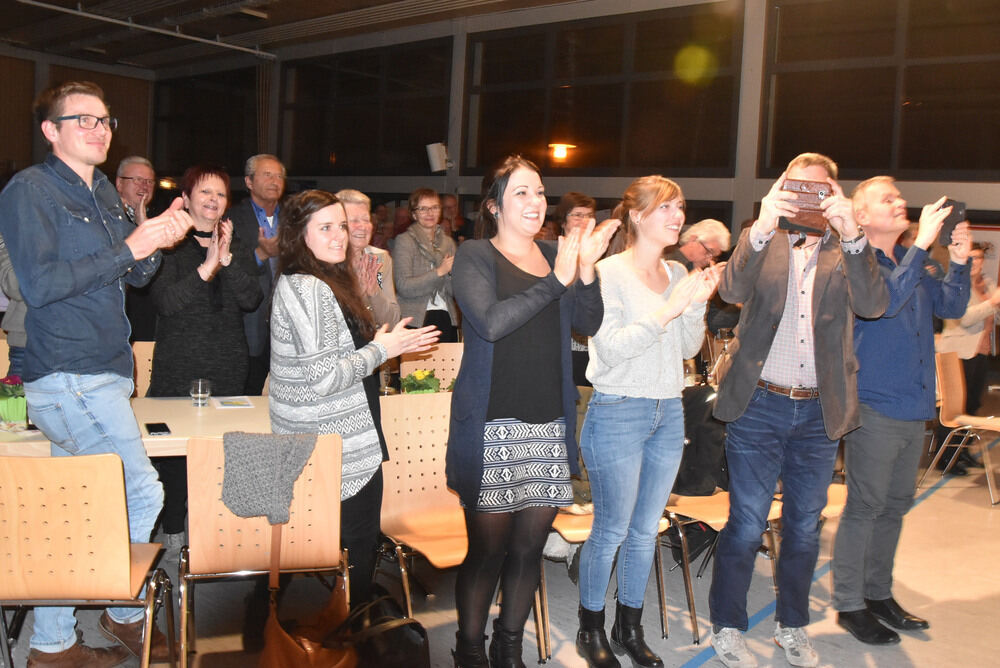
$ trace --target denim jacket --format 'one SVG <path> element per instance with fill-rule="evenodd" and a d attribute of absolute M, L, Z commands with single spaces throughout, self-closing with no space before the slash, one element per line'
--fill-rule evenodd
<path fill-rule="evenodd" d="M 95 169 L 92 189 L 65 163 L 50 153 L 44 162 L 17 173 L 0 194 L 0 234 L 4 239 L 28 309 L 26 320 L 27 339 L 23 379 L 29 382 L 55 372 L 85 375 L 109 372 L 131 378 L 133 362 L 129 344 L 130 326 L 124 312 L 124 282 L 140 287 L 150 280 L 160 264 L 160 252 L 138 263 L 123 240 L 135 229 L 124 212 L 118 193 L 103 173 Z"/>

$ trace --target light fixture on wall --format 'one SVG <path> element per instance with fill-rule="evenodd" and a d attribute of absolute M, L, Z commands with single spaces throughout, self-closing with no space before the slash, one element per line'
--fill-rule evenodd
<path fill-rule="evenodd" d="M 575 149 L 576 145 L 565 143 L 552 143 L 547 146 L 552 150 L 552 159 L 558 161 L 563 161 L 567 159 L 570 149 Z"/>

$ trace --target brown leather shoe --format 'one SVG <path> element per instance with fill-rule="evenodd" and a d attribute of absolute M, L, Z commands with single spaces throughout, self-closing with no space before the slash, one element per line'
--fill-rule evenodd
<path fill-rule="evenodd" d="M 36 649 L 31 649 L 28 656 L 27 663 L 28 668 L 40 667 L 55 668 L 77 668 L 84 665 L 90 668 L 110 668 L 118 666 L 130 658 L 128 651 L 124 647 L 118 646 L 96 648 L 90 647 L 78 642 L 68 649 L 55 653 L 42 652 Z"/>
<path fill-rule="evenodd" d="M 143 620 L 128 624 L 118 623 L 111 619 L 105 610 L 99 621 L 99 627 L 103 634 L 110 639 L 117 641 L 135 657 L 141 657 L 142 651 Z M 166 636 L 154 625 L 152 630 L 150 663 L 170 661 Z"/>

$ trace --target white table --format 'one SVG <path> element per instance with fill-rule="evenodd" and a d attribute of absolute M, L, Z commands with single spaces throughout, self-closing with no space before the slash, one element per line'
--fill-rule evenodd
<path fill-rule="evenodd" d="M 185 455 L 188 438 L 198 436 L 219 436 L 230 431 L 243 431 L 261 433 L 271 433 L 267 396 L 251 396 L 250 400 L 254 406 L 250 408 L 215 408 L 210 400 L 209 405 L 202 407 L 193 406 L 190 398 L 137 398 L 132 400 L 132 406 L 143 436 L 143 442 L 149 456 Z M 50 456 L 50 444 L 39 431 L 0 432 L 0 455 Z M 149 436 L 145 424 L 157 422 L 166 423 L 172 434 L 163 436 Z"/>

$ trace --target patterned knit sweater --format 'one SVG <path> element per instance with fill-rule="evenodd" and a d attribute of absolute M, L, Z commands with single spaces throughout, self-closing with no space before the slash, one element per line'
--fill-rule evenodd
<path fill-rule="evenodd" d="M 350 498 L 368 482 L 381 464 L 382 453 L 361 380 L 388 359 L 384 346 L 374 342 L 356 350 L 342 311 L 332 291 L 326 283 L 310 274 L 280 275 L 274 292 L 271 317 L 270 414 L 273 433 L 338 433 L 343 439 L 342 499 Z"/>

